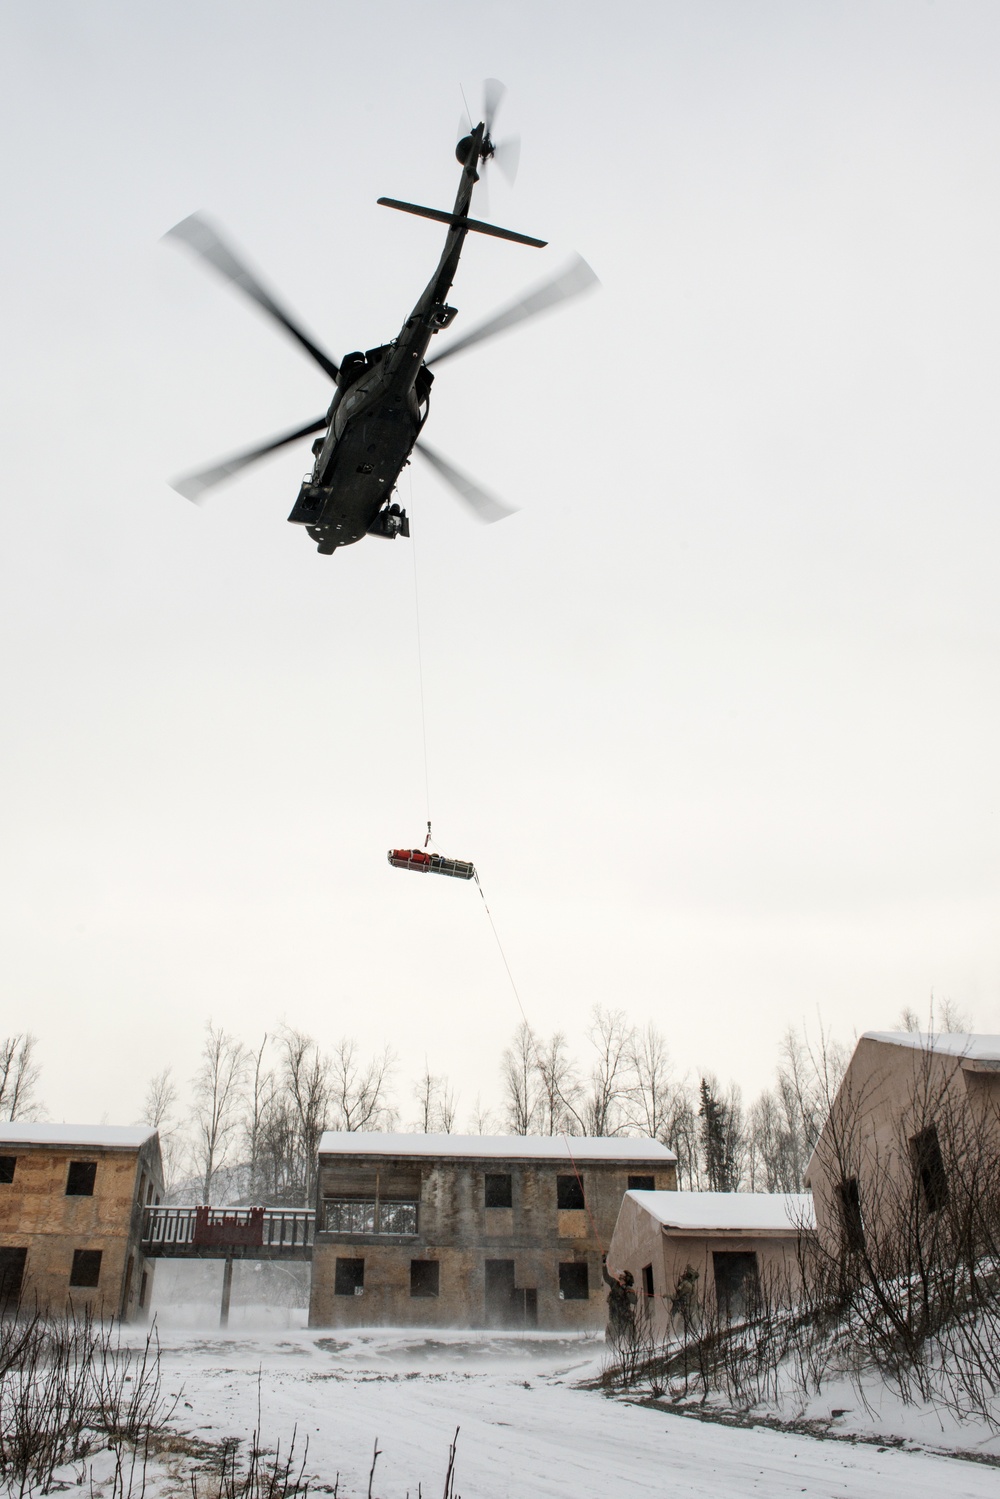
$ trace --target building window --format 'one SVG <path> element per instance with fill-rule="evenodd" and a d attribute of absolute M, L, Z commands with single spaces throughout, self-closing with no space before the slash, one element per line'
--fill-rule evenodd
<path fill-rule="evenodd" d="M 646 1298 L 652 1298 L 654 1295 L 653 1264 L 648 1264 L 642 1268 L 642 1283 L 643 1293 Z"/>
<path fill-rule="evenodd" d="M 863 1252 L 865 1245 L 865 1240 L 858 1181 L 856 1177 L 844 1178 L 838 1185 L 837 1194 L 845 1243 L 848 1250 L 852 1252 Z"/>
<path fill-rule="evenodd" d="M 559 1263 L 559 1299 L 570 1300 L 589 1299 L 589 1279 L 588 1266 L 586 1262 Z"/>
<path fill-rule="evenodd" d="M 98 1286 L 103 1251 L 78 1249 L 74 1252 L 70 1280 L 70 1287 L 78 1287 L 93 1288 Z"/>
<path fill-rule="evenodd" d="M 138 1303 L 140 1310 L 145 1308 L 148 1289 L 148 1272 L 143 1271 L 141 1276 L 139 1298 Z"/>
<path fill-rule="evenodd" d="M 578 1175 L 557 1175 L 557 1208 L 563 1210 L 584 1209 L 585 1201 L 582 1180 Z"/>
<path fill-rule="evenodd" d="M 931 1125 L 909 1140 L 911 1156 L 915 1172 L 919 1180 L 926 1208 L 930 1212 L 936 1212 L 945 1206 L 948 1200 L 948 1189 L 947 1176 L 936 1127 Z"/>
<path fill-rule="evenodd" d="M 348 1235 L 413 1235 L 417 1234 L 418 1204 L 414 1202 L 377 1202 L 345 1199 L 341 1200 L 327 1200 L 325 1204 L 325 1232 Z"/>
<path fill-rule="evenodd" d="M 0 1183 L 7 1184 L 13 1182 L 17 1157 L 4 1155 L 0 1157 Z"/>
<path fill-rule="evenodd" d="M 498 1174 L 485 1174 L 484 1201 L 486 1208 L 512 1208 L 512 1178 L 510 1174 Z"/>
<path fill-rule="evenodd" d="M 97 1163 L 84 1161 L 71 1161 L 69 1165 L 65 1195 L 84 1196 L 92 1196 L 94 1191 Z"/>
<path fill-rule="evenodd" d="M 359 1258 L 338 1258 L 336 1262 L 334 1291 L 336 1296 L 359 1296 L 363 1294 L 364 1282 L 364 1260 Z"/>
<path fill-rule="evenodd" d="M 439 1262 L 435 1260 L 412 1260 L 410 1267 L 410 1294 L 412 1298 L 436 1298 L 439 1294 Z"/>
<path fill-rule="evenodd" d="M 154 1192 L 154 1184 L 152 1180 L 150 1180 L 146 1191 L 145 1200 L 145 1205 L 147 1206 L 151 1205 Z"/>
<path fill-rule="evenodd" d="M 628 1175 L 628 1190 L 633 1191 L 651 1191 L 655 1190 L 655 1177 L 651 1175 Z"/>

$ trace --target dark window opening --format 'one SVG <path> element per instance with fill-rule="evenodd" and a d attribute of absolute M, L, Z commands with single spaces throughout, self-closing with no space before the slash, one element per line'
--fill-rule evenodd
<path fill-rule="evenodd" d="M 439 1262 L 435 1260 L 412 1260 L 410 1266 L 410 1295 L 414 1298 L 436 1298 L 439 1294 Z"/>
<path fill-rule="evenodd" d="M 364 1258 L 342 1258 L 338 1257 L 336 1261 L 334 1292 L 336 1296 L 353 1296 L 362 1294 L 364 1286 Z"/>
<path fill-rule="evenodd" d="M 865 1239 L 858 1180 L 855 1176 L 841 1181 L 837 1189 L 842 1226 L 846 1246 L 850 1252 L 863 1252 L 865 1245 Z"/>
<path fill-rule="evenodd" d="M 586 1206 L 582 1181 L 579 1175 L 557 1175 L 557 1208 L 567 1210 L 582 1209 Z"/>
<path fill-rule="evenodd" d="M 94 1191 L 97 1163 L 84 1161 L 71 1161 L 69 1165 L 65 1195 L 93 1196 Z"/>
<path fill-rule="evenodd" d="M 586 1262 L 559 1263 L 559 1294 L 561 1299 L 568 1300 L 589 1299 L 589 1268 Z"/>
<path fill-rule="evenodd" d="M 151 1179 L 146 1190 L 145 1205 L 149 1206 L 152 1202 L 154 1191 L 154 1185 Z"/>
<path fill-rule="evenodd" d="M 148 1289 L 148 1272 L 143 1271 L 141 1277 L 138 1303 L 140 1310 L 145 1307 Z"/>
<path fill-rule="evenodd" d="M 645 1298 L 652 1298 L 654 1294 L 653 1268 L 651 1263 L 642 1268 L 642 1285 Z"/>
<path fill-rule="evenodd" d="M 757 1260 L 756 1253 L 715 1251 L 713 1255 L 713 1266 L 716 1295 L 720 1309 L 726 1317 L 741 1317 L 753 1314 L 759 1287 Z"/>
<path fill-rule="evenodd" d="M 948 1200 L 948 1190 L 947 1175 L 936 1126 L 931 1125 L 910 1140 L 911 1158 L 922 1189 L 925 1204 L 928 1211 L 936 1212 L 945 1206 Z"/>
<path fill-rule="evenodd" d="M 20 1296 L 26 1261 L 27 1248 L 2 1247 L 0 1251 L 0 1311 L 9 1311 L 17 1306 Z"/>
<path fill-rule="evenodd" d="M 652 1175 L 628 1175 L 628 1190 L 632 1191 L 634 1190 L 651 1191 L 655 1190 L 655 1177 Z"/>
<path fill-rule="evenodd" d="M 103 1251 L 78 1249 L 74 1251 L 70 1280 L 70 1287 L 94 1288 L 98 1286 Z"/>
<path fill-rule="evenodd" d="M 510 1174 L 485 1174 L 484 1205 L 489 1208 L 512 1208 L 512 1178 Z"/>
<path fill-rule="evenodd" d="M 8 1184 L 13 1183 L 16 1163 L 16 1156 L 0 1156 L 0 1183 Z"/>

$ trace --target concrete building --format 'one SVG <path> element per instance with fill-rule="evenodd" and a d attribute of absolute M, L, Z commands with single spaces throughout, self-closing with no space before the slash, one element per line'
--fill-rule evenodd
<path fill-rule="evenodd" d="M 144 1127 L 82 1126 L 28 1123 L 0 1123 L 0 1310 L 22 1302 L 58 1312 L 88 1308 L 101 1316 L 140 1317 L 149 1302 L 153 1265 L 141 1252 L 142 1208 L 159 1202 L 163 1188 L 159 1141 L 155 1130 Z"/>
<path fill-rule="evenodd" d="M 600 1258 L 611 1237 L 623 1195 L 630 1188 L 673 1190 L 676 1180 L 676 1156 L 651 1139 L 508 1137 L 369 1133 L 324 1133 L 320 1146 L 310 1314 L 311 1326 L 407 1325 L 428 1326 L 523 1327 L 576 1330 L 604 1327 L 606 1310 Z"/>
<path fill-rule="evenodd" d="M 833 1255 L 843 1245 L 855 1250 L 876 1242 L 887 1248 L 897 1225 L 908 1231 L 929 1223 L 948 1205 L 951 1183 L 995 1182 L 1000 1165 L 1000 1036 L 962 1033 L 868 1032 L 857 1044 L 805 1174 L 815 1199 L 819 1238 Z"/>
<path fill-rule="evenodd" d="M 624 1198 L 608 1251 L 608 1267 L 612 1274 L 630 1271 L 638 1302 L 658 1338 L 681 1329 L 686 1314 L 696 1320 L 704 1313 L 742 1316 L 751 1306 L 760 1288 L 785 1295 L 801 1285 L 798 1245 L 801 1234 L 813 1234 L 815 1223 L 811 1194 L 629 1191 Z"/>

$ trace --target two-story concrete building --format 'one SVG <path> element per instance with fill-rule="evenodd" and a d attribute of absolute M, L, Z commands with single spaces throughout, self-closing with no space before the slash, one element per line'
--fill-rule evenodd
<path fill-rule="evenodd" d="M 102 1316 L 139 1317 L 149 1302 L 153 1265 L 141 1252 L 142 1208 L 159 1202 L 163 1189 L 158 1133 L 149 1128 L 0 1122 L 0 1311 L 21 1303 L 60 1313 L 88 1308 Z"/>
<path fill-rule="evenodd" d="M 360 1325 L 518 1327 L 575 1330 L 603 1328 L 607 1312 L 600 1266 L 626 1190 L 673 1190 L 676 1185 L 676 1156 L 656 1140 L 579 1137 L 483 1136 L 327 1132 L 320 1143 L 310 1314 L 310 1326 Z"/>

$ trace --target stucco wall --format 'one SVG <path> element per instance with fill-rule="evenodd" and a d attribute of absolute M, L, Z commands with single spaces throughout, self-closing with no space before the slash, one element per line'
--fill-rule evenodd
<path fill-rule="evenodd" d="M 814 1194 L 819 1234 L 831 1252 L 840 1244 L 845 1229 L 838 1188 L 841 1181 L 852 1177 L 858 1181 L 863 1219 L 870 1228 L 885 1227 L 914 1185 L 914 1167 L 909 1140 L 933 1123 L 938 1130 L 945 1163 L 955 1150 L 981 1148 L 1000 1156 L 1000 1073 L 970 1070 L 959 1056 L 862 1037 L 856 1048 L 808 1168 L 808 1182 Z"/>
<path fill-rule="evenodd" d="M 714 1231 L 701 1233 L 668 1229 L 631 1197 L 625 1197 L 609 1249 L 608 1264 L 612 1275 L 627 1270 L 632 1274 L 639 1307 L 644 1310 L 658 1338 L 681 1329 L 681 1319 L 672 1313 L 671 1306 L 679 1280 L 689 1266 L 698 1273 L 696 1298 L 699 1309 L 712 1313 L 716 1306 L 713 1253 L 753 1253 L 757 1259 L 758 1276 L 764 1289 L 793 1298 L 801 1284 L 797 1232 L 791 1229 L 774 1234 Z M 644 1295 L 643 1269 L 647 1266 L 652 1266 L 653 1297 Z"/>

